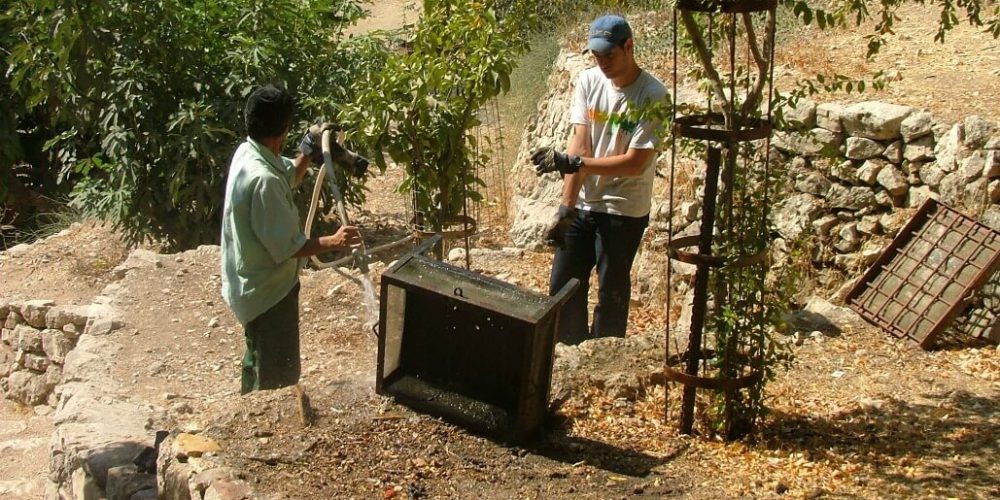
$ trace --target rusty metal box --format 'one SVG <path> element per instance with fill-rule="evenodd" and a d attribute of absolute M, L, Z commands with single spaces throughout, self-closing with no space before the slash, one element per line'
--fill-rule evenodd
<path fill-rule="evenodd" d="M 531 438 L 539 429 L 547 412 L 557 322 L 562 305 L 579 284 L 575 279 L 554 296 L 549 297 L 424 256 L 423 252 L 437 241 L 433 238 L 413 252 L 401 258 L 381 275 L 380 308 L 376 393 L 393 396 L 401 404 L 505 441 L 521 441 Z"/>

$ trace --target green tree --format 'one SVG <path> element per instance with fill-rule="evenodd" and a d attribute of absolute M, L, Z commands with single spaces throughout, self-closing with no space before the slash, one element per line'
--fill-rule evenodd
<path fill-rule="evenodd" d="M 281 0 L 206 0 L 188 1 L 101 0 L 79 2 L 71 0 L 9 1 L 3 17 L 17 34 L 7 59 L 12 88 L 28 110 L 39 111 L 57 181 L 73 184 L 72 204 L 113 221 L 129 241 L 156 239 L 180 248 L 217 240 L 227 160 L 244 133 L 241 112 L 245 97 L 254 86 L 270 81 L 282 81 L 300 98 L 299 117 L 306 120 L 335 119 L 340 105 L 351 100 L 359 79 L 378 65 L 387 48 L 367 37 L 343 38 L 341 30 L 364 14 L 357 1 Z"/>
<path fill-rule="evenodd" d="M 478 112 L 487 101 L 510 88 L 509 78 L 517 57 L 528 49 L 525 34 L 536 16 L 529 14 L 533 1 L 503 2 L 505 16 L 497 15 L 494 2 L 466 0 L 426 0 L 421 20 L 406 51 L 393 56 L 344 114 L 348 121 L 367 124 L 356 134 L 369 142 L 371 149 L 386 152 L 391 159 L 406 166 L 406 177 L 399 189 L 413 196 L 416 210 L 424 216 L 423 224 L 438 230 L 453 222 L 462 211 L 466 200 L 478 201 L 483 181 L 475 176 L 476 167 L 485 164 L 487 159 L 477 153 L 476 136 L 470 131 L 479 124 Z M 377 154 L 374 159 L 384 170 L 386 158 Z"/>

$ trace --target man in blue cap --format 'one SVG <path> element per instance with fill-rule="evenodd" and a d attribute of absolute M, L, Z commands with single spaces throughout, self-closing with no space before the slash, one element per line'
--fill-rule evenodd
<path fill-rule="evenodd" d="M 658 122 L 642 118 L 639 111 L 666 98 L 667 90 L 661 81 L 638 66 L 635 59 L 635 44 L 631 27 L 622 16 L 606 15 L 598 18 L 591 24 L 586 52 L 591 54 L 597 66 L 581 73 L 576 83 L 570 116 L 573 132 L 565 153 L 549 148 L 537 149 L 531 157 L 538 174 L 557 171 L 564 176 L 564 188 L 556 224 L 549 230 L 548 239 L 556 248 L 550 280 L 550 294 L 554 294 L 573 277 L 579 279 L 582 285 L 562 310 L 559 328 L 559 341 L 572 344 L 602 336 L 625 337 L 631 291 L 630 271 L 645 229 L 648 224 L 655 170 Z M 598 278 L 598 303 L 594 311 L 593 324 L 588 327 L 587 299 L 590 274 L 596 265 Z"/>

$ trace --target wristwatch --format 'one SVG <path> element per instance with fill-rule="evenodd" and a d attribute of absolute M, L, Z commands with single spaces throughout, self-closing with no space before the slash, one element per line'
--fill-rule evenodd
<path fill-rule="evenodd" d="M 580 156 L 571 156 L 569 163 L 570 168 L 569 169 L 570 173 L 574 173 L 578 172 L 583 165 L 583 158 Z"/>

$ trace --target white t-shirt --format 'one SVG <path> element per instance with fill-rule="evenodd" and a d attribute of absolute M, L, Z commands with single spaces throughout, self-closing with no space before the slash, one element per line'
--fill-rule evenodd
<path fill-rule="evenodd" d="M 627 119 L 629 110 L 641 107 L 648 103 L 664 100 L 667 95 L 667 88 L 657 78 L 643 70 L 635 81 L 627 87 L 617 88 L 601 71 L 599 67 L 593 67 L 581 73 L 577 81 L 570 119 L 571 123 L 587 125 L 593 150 L 593 157 L 604 157 L 624 154 L 629 149 L 656 149 L 658 140 L 654 133 L 658 124 L 647 120 L 631 121 Z M 581 188 L 578 208 L 611 214 L 638 217 L 647 216 L 650 210 L 656 156 L 654 154 L 638 176 L 628 177 L 588 174 Z"/>

